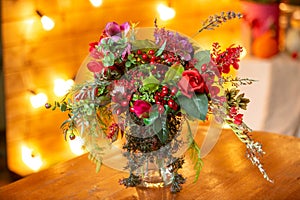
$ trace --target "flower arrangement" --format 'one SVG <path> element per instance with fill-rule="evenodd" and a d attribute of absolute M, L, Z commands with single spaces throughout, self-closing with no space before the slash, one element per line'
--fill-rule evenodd
<path fill-rule="evenodd" d="M 119 181 L 127 187 L 140 185 L 143 177 L 137 172 L 145 170 L 144 163 L 156 163 L 173 175 L 170 181 L 172 193 L 180 191 L 185 179 L 178 171 L 184 163 L 183 154 L 188 150 L 195 166 L 197 181 L 202 165 L 200 148 L 195 141 L 190 121 L 207 120 L 209 115 L 214 115 L 217 122 L 228 124 L 239 139 L 247 146 L 247 156 L 258 168 L 267 180 L 271 181 L 260 163 L 260 157 L 264 153 L 260 143 L 254 141 L 248 133 L 252 131 L 243 121 L 243 114 L 240 113 L 240 109 L 245 109 L 249 100 L 239 93 L 238 86 L 247 84 L 251 84 L 253 80 L 226 76 L 231 70 L 239 68 L 239 60 L 242 50 L 241 46 L 231 46 L 222 51 L 219 43 L 214 43 L 211 51 L 202 49 L 193 41 L 187 37 L 175 32 L 158 27 L 156 23 L 152 31 L 152 39 L 138 37 L 139 30 L 135 24 L 124 23 L 120 25 L 114 22 L 109 22 L 106 26 L 98 41 L 90 44 L 89 57 L 84 67 L 91 76 L 80 83 L 75 84 L 63 100 L 52 105 L 46 103 L 46 108 L 59 109 L 64 112 L 68 112 L 68 119 L 61 125 L 66 138 L 74 139 L 77 135 L 84 138 L 86 147 L 89 152 L 89 158 L 97 164 L 97 171 L 105 160 L 105 154 L 111 150 L 111 146 L 115 145 L 120 147 L 122 156 L 126 158 L 126 164 L 121 168 L 128 169 L 130 176 Z M 234 12 L 229 12 L 209 17 L 203 24 L 199 32 L 206 30 L 211 30 L 228 20 L 242 17 Z M 226 83 L 229 87 L 225 88 Z"/>

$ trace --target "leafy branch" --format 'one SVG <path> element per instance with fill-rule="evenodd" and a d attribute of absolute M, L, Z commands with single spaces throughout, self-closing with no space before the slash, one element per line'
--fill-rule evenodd
<path fill-rule="evenodd" d="M 229 11 L 225 13 L 223 12 L 221 12 L 218 16 L 217 14 L 210 16 L 202 23 L 202 27 L 198 30 L 198 33 L 202 32 L 204 30 L 214 30 L 215 27 L 218 27 L 223 23 L 229 20 L 236 18 L 242 18 L 242 14 L 233 12 L 234 11 Z"/>
<path fill-rule="evenodd" d="M 193 138 L 192 133 L 191 127 L 190 126 L 187 120 L 188 132 L 190 145 L 188 151 L 189 151 L 189 155 L 191 159 L 193 164 L 194 164 L 194 169 L 196 172 L 196 173 L 195 177 L 194 182 L 197 182 L 198 179 L 203 166 L 203 162 L 201 158 L 201 152 L 200 148 Z"/>
<path fill-rule="evenodd" d="M 223 77 L 223 79 L 224 83 L 228 83 L 232 84 L 232 86 L 238 87 L 242 85 L 248 85 L 253 84 L 251 83 L 258 81 L 256 80 L 247 78 L 233 77 L 235 78 L 231 77 Z"/>

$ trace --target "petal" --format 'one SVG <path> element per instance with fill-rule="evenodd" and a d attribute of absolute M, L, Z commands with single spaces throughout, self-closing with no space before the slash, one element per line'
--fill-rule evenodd
<path fill-rule="evenodd" d="M 97 73 L 95 72 L 100 72 L 104 67 L 102 63 L 103 62 L 91 61 L 87 64 L 87 68 L 92 72 Z"/>

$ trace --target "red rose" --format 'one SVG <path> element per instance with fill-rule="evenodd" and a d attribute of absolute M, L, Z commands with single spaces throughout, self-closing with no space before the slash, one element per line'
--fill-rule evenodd
<path fill-rule="evenodd" d="M 149 116 L 149 112 L 151 108 L 151 104 L 148 103 L 148 102 L 141 100 L 136 100 L 133 104 L 134 112 L 137 116 L 141 118 L 144 117 L 142 118 L 147 118 Z"/>
<path fill-rule="evenodd" d="M 181 80 L 179 81 L 178 85 L 183 95 L 184 95 L 190 98 L 192 97 L 194 93 L 208 93 L 208 89 L 205 83 L 203 78 L 200 74 L 198 70 L 194 69 L 192 70 L 187 70 L 183 72 Z"/>

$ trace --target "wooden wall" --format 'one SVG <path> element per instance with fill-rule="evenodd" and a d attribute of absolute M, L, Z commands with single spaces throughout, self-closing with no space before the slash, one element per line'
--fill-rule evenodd
<path fill-rule="evenodd" d="M 11 170 L 22 175 L 26 175 L 32 172 L 28 167 L 24 165 L 21 159 L 20 145 L 24 143 L 31 145 L 41 156 L 44 162 L 42 169 L 74 156 L 70 151 L 67 144 L 64 140 L 59 127 L 65 117 L 63 113 L 47 111 L 43 108 L 33 109 L 29 101 L 30 91 L 45 92 L 48 96 L 50 102 L 54 100 L 53 87 L 53 81 L 56 77 L 73 78 L 88 52 L 88 43 L 96 40 L 107 22 L 114 21 L 121 23 L 126 21 L 139 22 L 140 27 L 153 26 L 153 19 L 158 16 L 156 9 L 158 3 L 167 1 L 151 0 L 144 1 L 134 0 L 103 0 L 102 6 L 98 8 L 92 7 L 88 0 L 1 0 L 2 12 L 3 60 L 4 67 L 6 118 L 8 157 L 8 163 Z M 173 0 L 172 5 L 176 11 L 176 17 L 167 23 L 158 20 L 158 24 L 191 36 L 196 32 L 202 20 L 209 15 L 223 11 L 232 10 L 239 11 L 239 0 L 194 0 L 190 1 L 180 0 Z M 207 32 L 195 37 L 204 47 L 209 47 L 212 42 L 218 40 L 225 45 L 241 42 L 239 21 L 233 21 L 214 32 Z M 53 18 L 56 24 L 55 28 L 50 31 L 43 31 L 36 9 Z"/>

